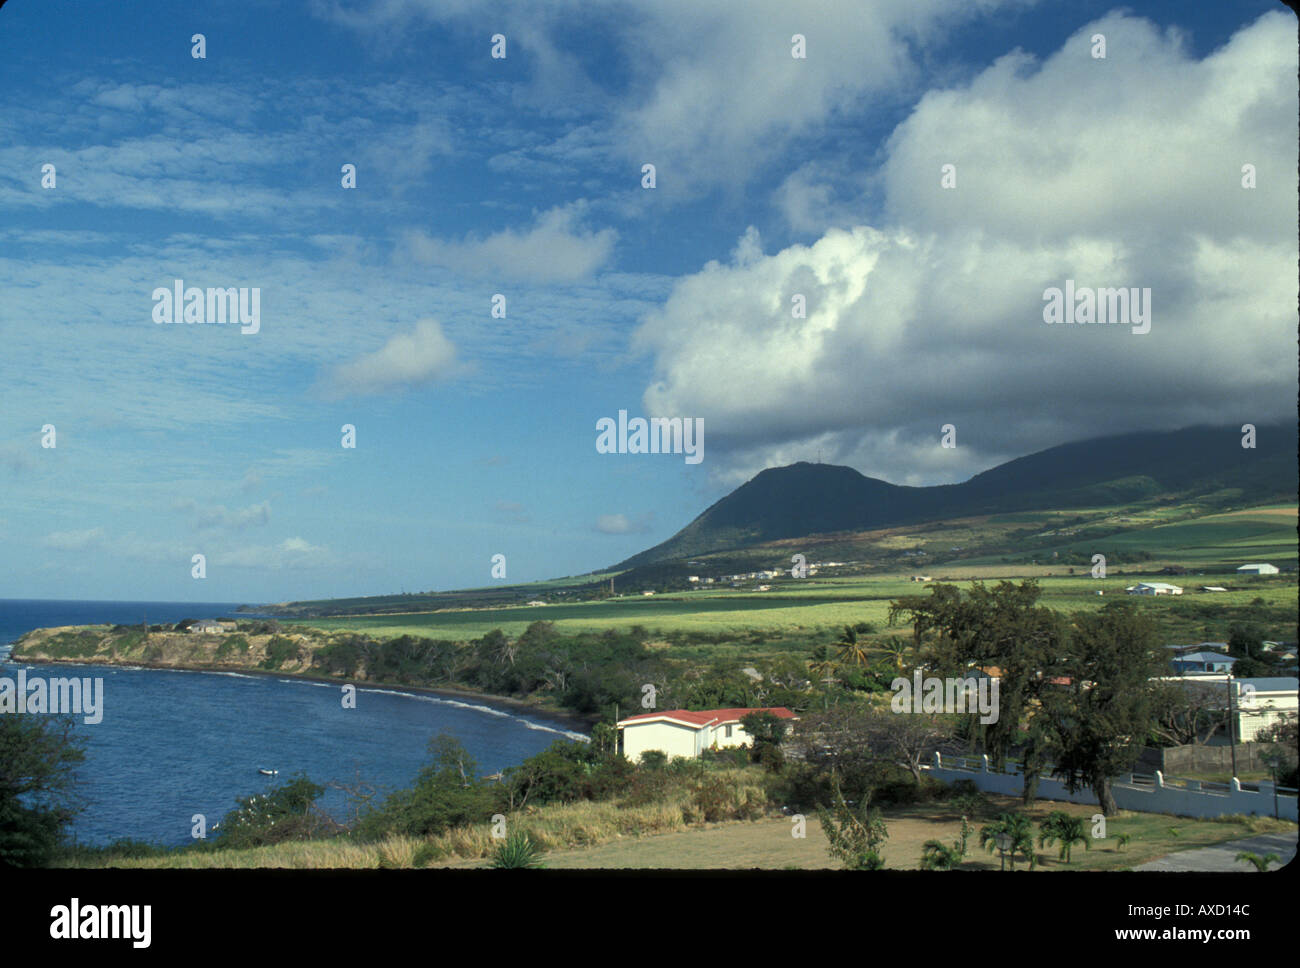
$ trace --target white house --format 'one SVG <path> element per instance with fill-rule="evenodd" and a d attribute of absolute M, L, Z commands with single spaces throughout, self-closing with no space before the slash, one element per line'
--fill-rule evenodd
<path fill-rule="evenodd" d="M 1278 574 L 1280 570 L 1276 566 L 1266 563 L 1255 563 L 1239 566 L 1236 571 L 1242 574 L 1257 574 L 1261 575 L 1270 574 Z"/>
<path fill-rule="evenodd" d="M 707 749 L 751 745 L 752 739 L 740 725 L 740 718 L 754 712 L 768 712 L 780 719 L 797 720 L 793 712 L 784 707 L 759 707 L 755 708 L 734 708 L 692 711 L 678 709 L 640 714 L 620 720 L 616 725 L 621 737 L 621 750 L 630 760 L 638 761 L 645 751 L 659 750 L 671 757 L 698 757 Z"/>
<path fill-rule="evenodd" d="M 1253 742 L 1260 731 L 1281 721 L 1283 714 L 1296 714 L 1298 710 L 1298 680 L 1294 677 L 1261 677 L 1236 679 L 1231 683 L 1235 689 L 1234 705 L 1237 721 L 1237 739 L 1242 742 Z"/>
<path fill-rule="evenodd" d="M 1183 594 L 1183 589 L 1179 586 L 1161 582 L 1142 582 L 1126 588 L 1127 594 L 1146 595 L 1179 595 Z"/>
<path fill-rule="evenodd" d="M 192 634 L 211 634 L 228 632 L 232 632 L 236 630 L 236 625 L 232 622 L 222 622 L 215 620 L 198 620 L 189 626 L 188 631 Z"/>

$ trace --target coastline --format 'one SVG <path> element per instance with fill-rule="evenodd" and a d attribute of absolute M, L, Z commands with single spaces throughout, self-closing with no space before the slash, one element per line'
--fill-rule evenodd
<path fill-rule="evenodd" d="M 548 709 L 523 700 L 455 687 L 431 687 L 378 680 L 358 679 L 350 683 L 360 688 L 371 687 L 381 689 L 408 692 L 448 699 L 473 700 L 484 705 L 531 718 L 544 725 L 561 728 L 588 736 L 596 720 L 565 711 Z M 7 661 L 16 664 L 38 666 L 79 665 L 111 668 L 128 667 L 154 671 L 174 670 L 204 673 L 231 673 L 341 685 L 348 684 L 339 678 L 275 670 L 201 664 L 159 664 L 134 659 L 130 661 L 104 661 L 96 657 L 68 658 L 14 656 L 11 650 Z"/>

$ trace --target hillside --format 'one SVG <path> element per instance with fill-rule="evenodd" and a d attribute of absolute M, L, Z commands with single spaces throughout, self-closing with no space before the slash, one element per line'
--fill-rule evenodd
<path fill-rule="evenodd" d="M 1240 506 L 1295 498 L 1300 482 L 1297 472 L 1297 428 L 1293 425 L 1258 428 L 1256 449 L 1243 449 L 1239 427 L 1193 428 L 1169 432 L 1142 432 L 1065 444 L 1002 464 L 959 484 L 908 488 L 866 477 L 850 467 L 802 463 L 766 470 L 717 502 L 671 538 L 612 567 L 623 570 L 686 557 L 742 549 L 791 538 L 881 529 L 902 525 L 998 513 L 1054 509 L 1079 509 L 1193 500 L 1206 507 Z"/>

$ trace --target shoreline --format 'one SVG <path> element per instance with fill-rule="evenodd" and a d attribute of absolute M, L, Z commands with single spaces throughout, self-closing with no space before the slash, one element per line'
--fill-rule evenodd
<path fill-rule="evenodd" d="M 574 713 L 546 709 L 522 700 L 455 687 L 431 687 L 375 680 L 354 680 L 349 683 L 339 678 L 263 669 L 195 664 L 191 665 L 163 665 L 134 661 L 128 663 L 96 661 L 91 658 L 61 659 L 14 656 L 11 648 L 6 660 L 17 665 L 42 666 L 76 665 L 106 668 L 129 668 L 150 671 L 185 671 L 201 673 L 237 673 L 241 675 L 260 676 L 340 685 L 351 684 L 361 689 L 368 687 L 409 692 L 449 699 L 471 699 L 488 706 L 535 719 L 544 725 L 563 728 L 589 737 L 596 720 L 591 720 Z"/>

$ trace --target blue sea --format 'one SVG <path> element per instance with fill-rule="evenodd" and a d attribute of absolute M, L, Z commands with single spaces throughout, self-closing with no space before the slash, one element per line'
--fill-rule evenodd
<path fill-rule="evenodd" d="M 77 791 L 84 808 L 72 830 L 80 843 L 104 844 L 123 838 L 178 845 L 189 841 L 193 815 L 203 813 L 209 828 L 236 805 L 235 798 L 263 792 L 300 771 L 329 789 L 320 803 L 342 820 L 348 811 L 346 795 L 328 784 L 367 784 L 383 792 L 408 786 L 428 760 L 427 742 L 441 731 L 455 736 L 475 759 L 482 775 L 516 764 L 561 739 L 579 737 L 561 724 L 494 705 L 489 701 L 359 686 L 355 710 L 342 708 L 340 685 L 269 676 L 71 665 L 16 665 L 8 660 L 7 645 L 32 628 L 97 623 L 139 624 L 146 614 L 150 624 L 173 623 L 183 619 L 234 616 L 237 603 L 181 603 L 0 600 L 0 676 L 12 678 L 25 666 L 28 678 L 39 675 L 103 678 L 103 721 L 90 725 L 77 716 L 75 734 L 84 741 L 86 760 L 79 766 Z M 279 770 L 279 776 L 260 776 L 260 768 Z"/>

